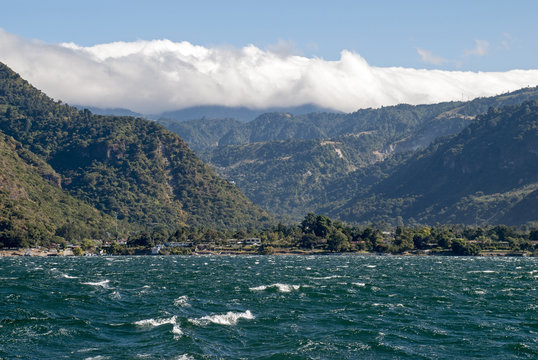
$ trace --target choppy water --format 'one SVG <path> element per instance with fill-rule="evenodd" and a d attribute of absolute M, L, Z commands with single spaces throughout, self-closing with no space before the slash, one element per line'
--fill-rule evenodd
<path fill-rule="evenodd" d="M 391 358 L 427 359 L 482 358 L 489 359 L 538 358 L 538 258 L 458 258 L 436 257 L 324 256 L 235 256 L 147 257 L 68 258 L 0 258 L 0 358 L 57 359 L 375 359 Z"/>

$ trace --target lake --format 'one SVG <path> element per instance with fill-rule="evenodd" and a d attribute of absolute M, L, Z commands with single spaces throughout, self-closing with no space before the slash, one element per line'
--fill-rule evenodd
<path fill-rule="evenodd" d="M 467 358 L 506 359 L 512 358 L 533 359 L 538 358 L 538 259 L 532 258 L 337 255 L 333 256 L 209 256 L 35 257 L 0 258 L 0 358 L 5 359 L 371 359 L 444 359 Z"/>

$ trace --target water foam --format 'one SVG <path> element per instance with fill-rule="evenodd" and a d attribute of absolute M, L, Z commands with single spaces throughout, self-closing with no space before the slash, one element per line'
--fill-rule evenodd
<path fill-rule="evenodd" d="M 180 327 L 175 315 L 169 318 L 155 319 L 151 318 L 149 319 L 141 320 L 134 322 L 134 325 L 144 328 L 152 328 L 168 324 L 173 326 L 171 332 L 174 336 L 174 339 L 177 339 L 183 335 L 183 332 Z"/>
<path fill-rule="evenodd" d="M 264 291 L 270 288 L 276 288 L 279 290 L 278 291 L 286 293 L 291 291 L 300 289 L 301 285 L 292 285 L 286 284 L 276 283 L 274 284 L 267 285 L 263 285 L 256 287 L 248 288 L 252 291 Z"/>
<path fill-rule="evenodd" d="M 108 283 L 111 281 L 107 279 L 102 281 L 96 282 L 86 282 L 82 283 L 82 284 L 94 286 L 99 286 L 105 288 L 109 288 Z"/>
<path fill-rule="evenodd" d="M 193 360 L 195 359 L 191 356 L 186 354 L 181 354 L 183 355 L 180 355 L 173 360 Z"/>
<path fill-rule="evenodd" d="M 196 325 L 200 325 L 204 326 L 211 323 L 221 325 L 236 325 L 240 319 L 244 319 L 251 320 L 256 318 L 249 309 L 244 312 L 228 312 L 225 314 L 206 316 L 202 317 L 198 319 L 189 319 L 190 322 Z"/>
<path fill-rule="evenodd" d="M 188 297 L 185 295 L 183 295 L 174 300 L 174 304 L 175 306 L 184 307 L 190 307 L 190 305 L 188 302 Z"/>
<path fill-rule="evenodd" d="M 62 277 L 68 279 L 76 279 L 79 278 L 75 276 L 71 276 L 67 274 L 61 274 Z"/>
<path fill-rule="evenodd" d="M 133 323 L 136 325 L 142 327 L 147 327 L 151 328 L 167 324 L 170 324 L 175 325 L 177 320 L 177 318 L 175 315 L 169 318 L 157 319 L 149 318 L 151 319 L 140 320 Z"/>

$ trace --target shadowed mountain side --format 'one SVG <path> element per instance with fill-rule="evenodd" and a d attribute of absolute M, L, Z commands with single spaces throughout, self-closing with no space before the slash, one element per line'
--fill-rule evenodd
<path fill-rule="evenodd" d="M 536 189 L 538 185 L 538 102 L 534 101 L 517 106 L 509 106 L 499 110 L 491 109 L 456 136 L 438 140 L 426 149 L 418 152 L 403 163 L 396 166 L 391 175 L 372 187 L 368 192 L 347 203 L 343 208 L 333 211 L 334 215 L 349 221 L 383 220 L 388 221 L 399 216 L 405 221 L 457 223 L 498 223 L 507 222 L 512 224 L 538 220 L 531 211 L 536 204 Z M 517 219 L 515 215 L 524 213 L 527 208 L 526 215 Z"/>

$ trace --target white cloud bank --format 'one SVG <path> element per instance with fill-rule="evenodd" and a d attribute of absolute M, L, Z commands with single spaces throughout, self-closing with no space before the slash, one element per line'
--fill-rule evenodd
<path fill-rule="evenodd" d="M 18 37 L 0 29 L 0 60 L 51 97 L 73 104 L 103 107 L 122 107 L 143 113 L 155 113 L 198 105 L 245 106 L 255 108 L 275 106 L 292 106 L 310 103 L 347 112 L 355 111 L 359 108 L 384 106 L 402 103 L 419 104 L 487 96 L 538 84 L 538 70 L 514 70 L 506 72 L 470 72 L 414 69 L 410 68 L 370 66 L 360 55 L 343 50 L 338 61 L 329 61 L 262 50 L 252 45 L 239 49 L 228 47 L 207 48 L 184 42 L 176 43 L 166 40 L 118 42 L 87 47 L 81 47 L 74 44 L 50 44 Z"/>

